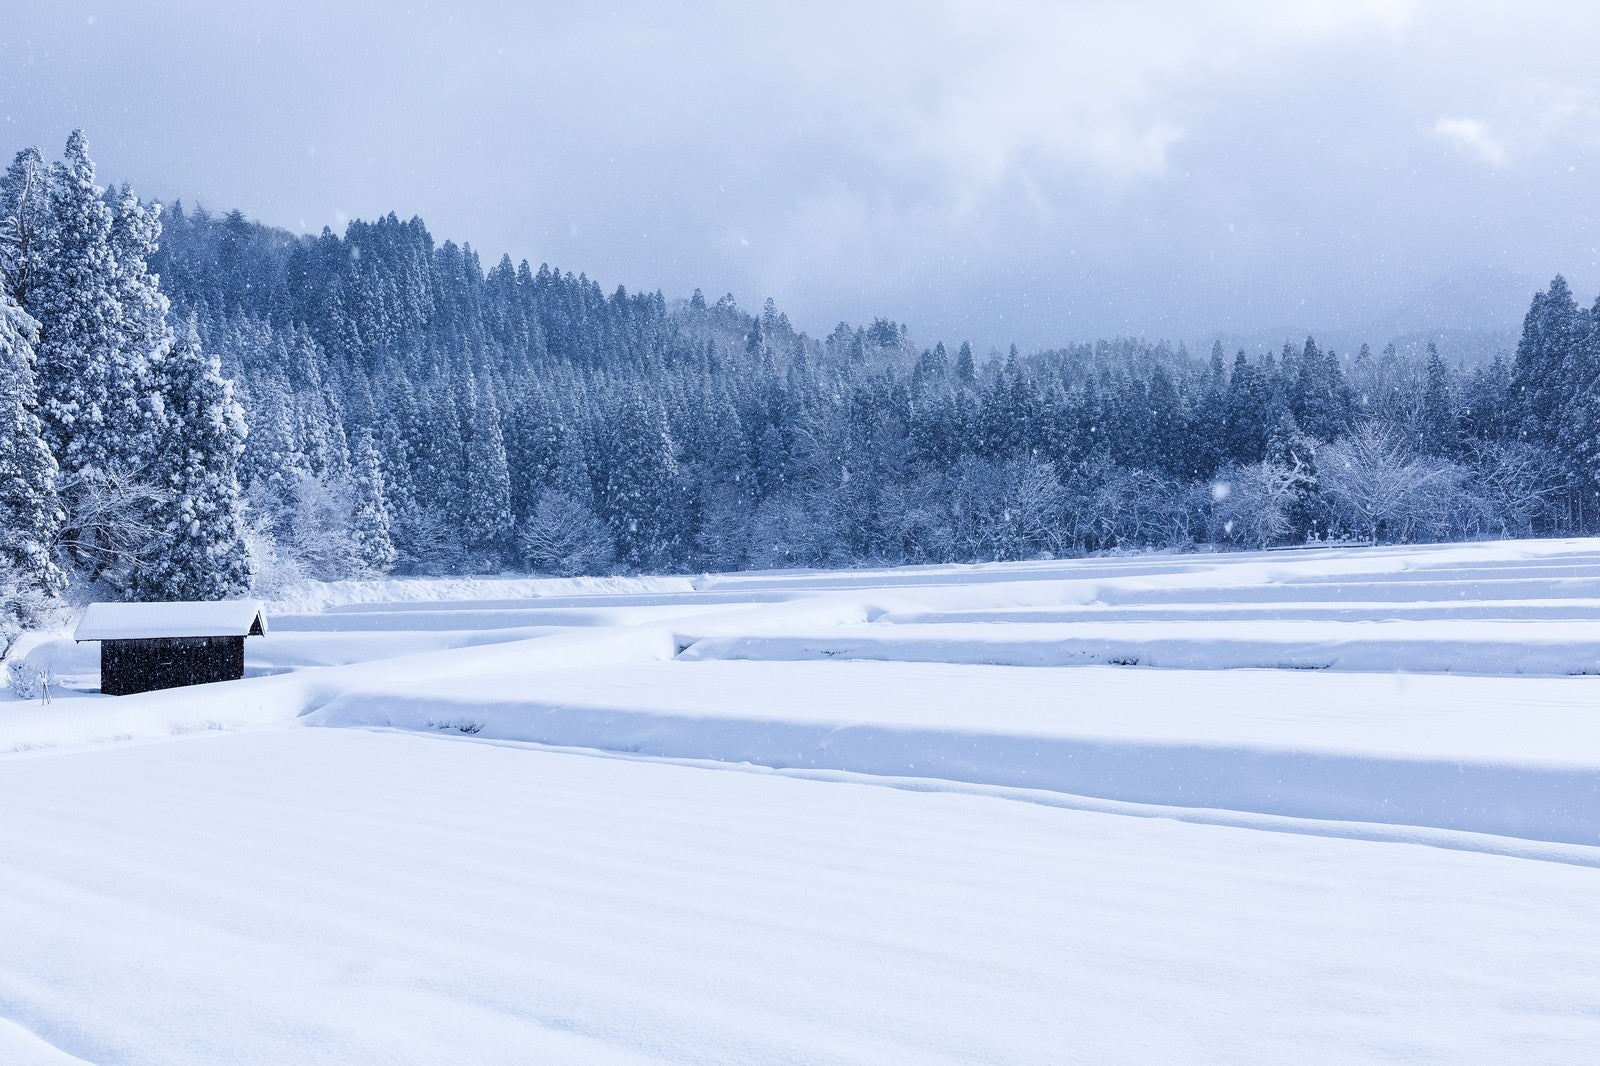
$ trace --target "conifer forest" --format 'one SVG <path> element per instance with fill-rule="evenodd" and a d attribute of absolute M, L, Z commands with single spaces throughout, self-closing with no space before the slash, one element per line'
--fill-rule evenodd
<path fill-rule="evenodd" d="M 1600 310 L 1580 307 L 1560 276 L 1533 298 L 1516 352 L 1466 366 L 1439 349 L 1329 352 L 1308 336 L 1274 350 L 1197 352 L 1127 337 L 1036 352 L 977 352 L 957 337 L 926 343 L 898 322 L 841 323 L 824 338 L 799 333 L 773 301 L 749 311 L 727 297 L 606 289 L 586 275 L 503 256 L 493 261 L 394 214 L 312 237 L 99 184 L 83 133 L 73 132 L 59 161 L 27 147 L 6 170 L 0 194 L 0 559 L 11 618 L 73 586 L 129 598 L 216 598 L 305 577 L 524 570 L 561 574 L 1008 560 L 1134 549 L 1273 546 L 1345 538 L 1398 543 L 1600 530 Z"/>

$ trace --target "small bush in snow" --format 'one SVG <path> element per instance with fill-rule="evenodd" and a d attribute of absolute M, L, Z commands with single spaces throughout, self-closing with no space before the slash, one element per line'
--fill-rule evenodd
<path fill-rule="evenodd" d="M 13 660 L 6 663 L 6 677 L 8 689 L 18 698 L 28 700 L 40 698 L 40 672 L 30 668 L 22 660 Z"/>

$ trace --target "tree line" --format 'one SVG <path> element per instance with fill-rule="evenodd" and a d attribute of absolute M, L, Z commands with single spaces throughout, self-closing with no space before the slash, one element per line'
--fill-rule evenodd
<path fill-rule="evenodd" d="M 1591 532 L 1600 521 L 1594 453 L 1600 446 L 1600 312 L 1577 308 L 1562 278 L 1534 299 L 1516 355 L 1465 368 L 1433 350 L 1331 353 L 1309 338 L 1276 351 L 1192 354 L 1127 338 L 1029 354 L 914 345 L 905 326 L 881 319 L 814 338 L 797 331 L 772 301 L 750 314 L 731 298 L 674 300 L 503 257 L 486 271 L 471 247 L 435 241 L 421 220 L 385 217 L 308 237 L 200 209 L 142 203 L 126 189 L 100 189 L 80 134 L 48 168 L 34 149 L 18 155 L 0 192 L 0 420 L 1 565 L 17 584 L 54 593 L 68 576 L 128 596 L 212 596 L 309 577 L 528 568 L 555 573 L 978 561 L 1197 544 L 1259 547 L 1341 537 L 1405 540 Z"/>
<path fill-rule="evenodd" d="M 220 598 L 247 590 L 252 576 L 236 464 L 246 440 L 245 414 L 215 356 L 203 351 L 193 319 L 175 318 L 149 264 L 160 235 L 159 208 L 122 189 L 99 187 L 82 132 L 71 134 L 62 159 L 48 166 L 37 149 L 23 150 L 0 178 L 0 651 L 15 628 L 75 580 L 131 599 Z"/>

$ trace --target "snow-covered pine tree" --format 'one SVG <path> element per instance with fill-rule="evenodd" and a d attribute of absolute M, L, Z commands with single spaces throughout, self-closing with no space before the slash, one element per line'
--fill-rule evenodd
<path fill-rule="evenodd" d="M 1291 413 L 1283 411 L 1267 443 L 1265 461 L 1288 475 L 1288 491 L 1293 495 L 1287 509 L 1290 536 L 1297 540 L 1321 535 L 1327 528 L 1327 509 L 1320 486 L 1315 443 L 1299 426 Z"/>
<path fill-rule="evenodd" d="M 306 457 L 299 447 L 295 433 L 293 400 L 287 383 L 278 371 L 267 367 L 249 387 L 248 395 L 241 398 L 254 413 L 245 449 L 238 468 L 241 483 L 252 492 L 252 501 L 272 500 L 287 502 L 297 479 L 311 472 Z"/>
<path fill-rule="evenodd" d="M 148 449 L 160 437 L 160 409 L 151 409 L 150 394 L 160 364 L 174 344 L 168 320 L 169 300 L 160 290 L 159 278 L 149 270 L 149 259 L 156 251 L 161 231 L 160 203 L 142 204 L 125 185 L 107 197 L 112 207 L 111 247 L 114 261 L 113 295 L 120 313 L 118 362 L 113 381 L 113 399 L 121 409 L 107 412 L 108 430 L 120 434 L 124 456 L 149 453 Z"/>
<path fill-rule="evenodd" d="M 351 480 L 352 494 L 351 537 L 358 559 L 362 565 L 377 573 L 386 573 L 395 565 L 397 554 L 391 535 L 392 518 L 386 496 L 383 468 L 372 432 L 368 429 L 357 437 L 352 462 Z"/>
<path fill-rule="evenodd" d="M 385 477 L 385 495 L 392 517 L 396 518 L 415 506 L 413 486 L 413 446 L 407 430 L 417 423 L 415 393 L 407 376 L 402 373 L 390 384 L 386 404 L 386 416 L 374 432 Z"/>
<path fill-rule="evenodd" d="M 166 438 L 159 456 L 160 484 L 172 493 L 165 507 L 164 539 L 157 555 L 134 575 L 127 592 L 139 599 L 221 599 L 248 591 L 252 570 L 246 545 L 237 469 L 246 437 L 244 414 L 221 370 L 217 357 L 202 351 L 192 318 L 185 335 L 161 366 L 160 384 L 168 414 Z"/>
<path fill-rule="evenodd" d="M 323 356 L 309 332 L 298 325 L 287 332 L 285 355 L 293 398 L 293 414 L 296 424 L 296 439 L 312 473 L 320 477 L 341 477 L 348 471 L 350 459 L 341 400 L 342 389 L 323 365 Z"/>
<path fill-rule="evenodd" d="M 147 432 L 148 351 L 141 351 L 148 308 L 123 309 L 130 288 L 150 279 L 137 260 L 144 220 L 130 220 L 114 246 L 112 209 L 102 199 L 82 131 L 74 131 L 67 143 L 65 159 L 50 169 L 50 217 L 38 234 L 38 255 L 33 265 L 24 307 L 40 324 L 36 371 L 44 436 L 64 473 L 71 477 L 87 468 L 138 467 L 152 455 Z M 128 329 L 134 321 L 141 327 L 134 335 Z M 119 264 L 118 253 L 129 260 Z"/>
<path fill-rule="evenodd" d="M 1267 420 L 1271 397 L 1270 384 L 1264 379 L 1260 369 L 1248 360 L 1244 351 L 1239 350 L 1232 367 L 1227 391 L 1224 439 L 1225 458 L 1242 465 L 1262 460 L 1269 428 Z"/>
<path fill-rule="evenodd" d="M 564 436 L 556 407 L 538 384 L 529 380 L 513 397 L 506 411 L 503 423 L 509 473 L 511 477 L 511 503 L 513 514 L 518 522 L 527 518 L 533 511 L 541 494 L 555 472 Z"/>
<path fill-rule="evenodd" d="M 1198 380 L 1192 391 L 1194 398 L 1191 427 L 1194 436 L 1191 452 L 1196 478 L 1209 478 L 1226 459 L 1228 378 L 1224 349 L 1220 341 L 1214 341 L 1203 377 Z"/>
<path fill-rule="evenodd" d="M 1349 419 L 1351 399 L 1336 353 L 1319 349 L 1312 337 L 1308 336 L 1301 353 L 1292 363 L 1286 363 L 1286 387 L 1289 393 L 1290 409 L 1301 428 L 1312 438 L 1325 441 L 1333 439 L 1344 429 Z M 1292 364 L 1293 378 L 1287 378 L 1287 369 Z"/>
<path fill-rule="evenodd" d="M 510 535 L 513 523 L 511 508 L 511 487 L 499 409 L 492 393 L 486 387 L 470 391 L 477 393 L 470 422 L 463 427 L 466 443 L 465 493 L 462 501 L 467 543 L 475 549 L 493 552 L 504 547 Z"/>
<path fill-rule="evenodd" d="M 684 544 L 681 535 L 680 472 L 664 416 L 657 405 L 646 402 L 637 388 L 626 388 L 619 396 L 608 420 L 596 428 L 595 447 L 589 459 L 594 479 L 596 510 L 611 533 L 622 561 L 635 569 L 666 569 L 674 564 Z"/>
<path fill-rule="evenodd" d="M 404 426 L 412 481 L 411 505 L 397 512 L 397 545 L 407 565 L 447 571 L 460 566 L 464 560 L 463 514 L 465 453 L 460 414 L 453 390 L 434 381 L 421 387 Z"/>
<path fill-rule="evenodd" d="M 594 477 L 589 458 L 589 449 L 584 437 L 570 426 L 561 422 L 556 443 L 556 451 L 548 481 L 549 486 L 584 500 L 592 504 L 594 497 Z"/>
<path fill-rule="evenodd" d="M 948 354 L 942 342 L 937 344 L 931 349 L 925 349 L 919 357 L 913 368 L 911 379 L 912 388 L 916 390 L 936 385 L 942 385 L 949 371 Z M 802 376 L 791 369 L 791 378 L 798 378 Z M 814 371 L 810 376 L 814 379 Z"/>
<path fill-rule="evenodd" d="M 1422 397 L 1421 409 L 1418 413 L 1418 434 L 1417 449 L 1421 454 L 1439 457 L 1449 457 L 1455 454 L 1460 445 L 1459 422 L 1451 394 L 1447 369 L 1434 343 L 1430 341 L 1427 346 L 1426 381 Z"/>
<path fill-rule="evenodd" d="M 27 304 L 32 271 L 39 255 L 39 238 L 41 229 L 48 221 L 49 203 L 48 199 L 49 173 L 38 148 L 30 147 L 19 152 L 5 174 L 0 177 L 0 286 L 17 306 Z"/>
<path fill-rule="evenodd" d="M 1557 274 L 1547 290 L 1536 295 L 1525 317 L 1523 330 L 1512 367 L 1510 406 L 1517 411 L 1519 438 L 1538 445 L 1554 445 L 1559 429 L 1559 416 L 1565 389 L 1562 371 L 1581 331 L 1582 317 L 1565 278 Z"/>
<path fill-rule="evenodd" d="M 159 207 L 142 204 L 125 189 L 105 197 L 97 185 L 82 130 L 68 138 L 63 160 L 48 170 L 46 213 L 32 236 L 25 308 L 39 323 L 36 375 L 42 433 L 60 468 L 67 515 L 62 542 L 92 579 L 105 575 L 124 593 L 143 580 L 139 573 L 155 556 L 151 533 L 165 524 L 164 508 L 169 486 L 154 484 L 164 473 L 156 468 L 168 438 L 164 366 L 172 345 L 167 301 L 148 265 L 160 235 Z"/>
<path fill-rule="evenodd" d="M 976 370 L 973 353 L 969 342 L 963 341 L 957 355 L 954 368 L 957 381 L 964 387 L 972 387 L 976 381 Z"/>
<path fill-rule="evenodd" d="M 1562 371 L 1568 392 L 1562 402 L 1557 439 L 1560 458 L 1578 509 L 1593 513 L 1600 498 L 1600 396 L 1596 393 L 1600 380 L 1600 316 L 1592 310 L 1581 313 L 1586 321 L 1580 337 L 1568 354 Z"/>
<path fill-rule="evenodd" d="M 12 302 L 8 294 L 0 290 L 0 570 L 9 571 L 12 581 L 26 591 L 54 594 L 64 588 L 65 576 L 50 557 L 53 542 L 64 517 L 56 492 L 56 464 L 42 438 L 40 422 L 34 412 L 36 404 L 32 344 L 37 324 Z"/>

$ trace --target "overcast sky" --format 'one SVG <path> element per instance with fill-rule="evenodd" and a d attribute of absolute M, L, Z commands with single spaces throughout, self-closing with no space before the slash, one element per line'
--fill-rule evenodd
<path fill-rule="evenodd" d="M 808 332 L 882 315 L 909 323 L 915 337 L 1034 348 L 1105 335 L 1199 339 L 1274 331 L 1382 332 L 1403 304 L 1468 325 L 1514 317 L 1534 286 L 1560 270 L 1588 297 L 1600 280 L 1591 206 L 1600 194 L 1600 5 L 1478 2 L 1177 2 L 787 3 L 417 3 L 280 0 L 221 15 L 212 2 L 24 0 L 0 30 L 0 148 L 38 143 L 54 157 L 72 126 L 84 126 L 103 181 L 129 180 L 142 195 L 199 202 L 305 232 L 387 212 L 422 215 L 437 238 L 471 242 L 489 265 L 503 252 L 674 297 L 730 291 L 749 309 L 770 295 Z M 1446 277 L 1456 281 L 1418 305 L 1412 296 Z"/>

